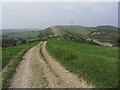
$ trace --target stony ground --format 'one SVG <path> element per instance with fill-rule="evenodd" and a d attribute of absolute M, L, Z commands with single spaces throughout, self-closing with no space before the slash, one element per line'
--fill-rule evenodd
<path fill-rule="evenodd" d="M 78 76 L 73 74 L 68 71 L 53 58 L 49 55 L 45 48 L 46 42 L 43 42 L 43 43 L 41 47 L 39 46 L 34 47 L 28 50 L 24 56 L 23 59 L 20 64 L 16 70 L 16 72 L 11 81 L 11 82 L 10 88 L 92 88 L 95 86 L 89 85 L 89 87 L 86 83 L 82 78 L 78 78 Z M 41 53 L 43 54 L 40 54 L 40 47 L 41 49 Z"/>

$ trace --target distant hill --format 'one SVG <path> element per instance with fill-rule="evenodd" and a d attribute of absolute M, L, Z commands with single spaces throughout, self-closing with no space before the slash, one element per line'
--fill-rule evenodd
<path fill-rule="evenodd" d="M 2 36 L 10 34 L 22 33 L 30 31 L 39 31 L 39 29 L 1 29 L 2 33 Z"/>
<path fill-rule="evenodd" d="M 102 26 L 100 26 L 94 27 L 98 30 L 112 30 L 113 32 L 113 30 L 117 31 L 118 29 L 118 28 L 114 26 L 104 25 Z"/>
<path fill-rule="evenodd" d="M 84 41 L 94 41 L 96 44 L 96 42 L 102 45 L 106 45 L 104 46 L 111 45 L 117 45 L 118 35 L 117 27 L 111 26 L 107 26 L 103 25 L 105 26 L 90 27 L 77 26 L 71 25 L 65 26 L 66 25 L 62 26 L 53 26 L 46 29 L 45 30 L 47 30 L 47 34 L 49 32 L 51 32 L 44 37 L 44 36 L 43 34 L 44 39 L 46 36 L 46 38 L 51 37 L 55 37 L 64 39 L 68 40 L 81 41 L 79 42 Z M 45 33 L 45 31 L 44 30 L 41 31 L 42 32 L 44 31 L 44 35 Z"/>
<path fill-rule="evenodd" d="M 84 36 L 88 34 L 93 31 L 96 31 L 96 29 L 85 27 L 81 26 L 77 26 L 71 25 L 72 26 L 69 25 L 67 26 L 56 26 L 50 27 L 53 31 L 55 33 L 59 33 L 59 35 L 61 31 L 61 34 L 68 33 L 72 33 L 76 35 L 79 35 Z M 56 31 L 58 32 L 55 32 Z"/>
<path fill-rule="evenodd" d="M 93 28 L 91 28 L 80 26 L 76 26 L 70 25 L 72 26 L 68 25 L 64 26 L 66 25 L 62 26 L 53 26 L 45 29 L 41 31 L 40 32 L 40 36 L 39 34 L 40 38 L 47 39 L 55 38 L 60 39 L 70 40 L 83 42 L 86 40 L 83 38 L 92 32 L 97 30 Z"/>
<path fill-rule="evenodd" d="M 118 34 L 117 27 L 111 26 L 107 26 L 103 25 L 105 26 L 89 27 L 80 26 L 70 25 L 62 25 L 60 26 L 52 26 L 47 28 L 43 30 L 35 31 L 27 30 L 29 31 L 23 30 L 7 30 L 3 31 L 3 33 L 3 38 L 13 39 L 20 38 L 18 39 L 33 40 L 39 40 L 54 39 L 54 38 L 59 39 L 70 40 L 80 42 L 94 42 L 94 43 L 106 46 L 111 45 L 117 45 L 118 38 Z M 5 32 L 9 34 L 5 34 L 4 34 Z M 7 31 L 12 31 L 10 32 L 9 33 Z"/>
<path fill-rule="evenodd" d="M 117 45 L 119 43 L 117 42 L 118 40 L 119 35 L 118 28 L 113 26 L 109 26 L 105 25 L 107 26 L 103 25 L 105 26 L 99 26 L 95 27 L 96 31 L 89 34 L 88 37 L 89 38 L 93 40 L 96 40 L 103 43 L 108 42 L 114 45 Z"/>

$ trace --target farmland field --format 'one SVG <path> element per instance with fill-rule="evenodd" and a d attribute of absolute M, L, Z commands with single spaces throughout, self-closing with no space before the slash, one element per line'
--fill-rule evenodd
<path fill-rule="evenodd" d="M 6 37 L 10 39 L 11 38 L 15 39 L 14 38 L 26 39 L 33 38 L 37 37 L 40 33 L 36 31 L 37 32 L 25 32 L 23 33 L 11 34 Z"/>
<path fill-rule="evenodd" d="M 65 68 L 71 72 L 75 73 L 76 74 L 81 77 L 81 76 L 89 83 L 91 83 L 95 85 L 96 87 L 101 88 L 114 88 L 119 86 L 117 86 L 118 84 L 118 47 L 108 47 L 93 45 L 91 45 L 83 43 L 73 42 L 69 41 L 53 40 L 49 40 L 47 43 L 46 47 L 51 56 L 52 56 L 58 60 L 61 64 L 65 66 Z"/>
<path fill-rule="evenodd" d="M 8 64 L 10 60 L 20 52 L 23 50 L 24 50 L 33 46 L 37 45 L 39 42 L 34 42 L 36 43 L 33 43 L 21 45 L 11 47 L 5 48 L 2 49 L 2 68 L 3 68 Z"/>

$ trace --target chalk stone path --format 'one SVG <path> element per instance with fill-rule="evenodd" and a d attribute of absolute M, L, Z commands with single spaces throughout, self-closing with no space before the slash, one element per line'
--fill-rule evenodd
<path fill-rule="evenodd" d="M 91 88 L 95 87 L 91 85 L 88 86 L 85 81 L 81 78 L 78 78 L 78 76 L 74 74 L 73 74 L 68 71 L 53 58 L 49 55 L 45 48 L 46 42 L 46 41 L 42 43 L 41 50 L 42 55 L 40 53 L 40 47 L 39 45 L 28 50 L 23 57 L 23 59 L 20 63 L 17 69 L 16 68 L 16 72 L 11 81 L 10 89 L 11 88 Z M 44 58 L 42 57 L 43 54 Z"/>

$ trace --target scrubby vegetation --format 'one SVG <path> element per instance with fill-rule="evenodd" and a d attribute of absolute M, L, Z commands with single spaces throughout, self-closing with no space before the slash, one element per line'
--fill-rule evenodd
<path fill-rule="evenodd" d="M 118 31 L 118 28 L 113 26 L 107 25 L 104 25 L 95 27 L 97 30 L 107 30 Z"/>
<path fill-rule="evenodd" d="M 41 31 L 40 32 L 39 36 L 37 36 L 41 39 L 39 40 L 48 40 L 46 39 L 51 38 L 49 37 L 53 35 L 53 34 L 52 30 L 49 28 L 47 28 Z"/>
<path fill-rule="evenodd" d="M 111 43 L 115 46 L 118 45 L 118 41 L 117 43 L 118 39 L 119 33 L 118 31 L 110 30 L 98 30 L 94 32 L 93 32 L 88 35 L 87 34 L 87 38 L 88 38 L 102 42 L 107 42 Z"/>
<path fill-rule="evenodd" d="M 81 77 L 81 76 L 89 83 L 93 83 L 96 87 L 103 88 L 113 88 L 118 87 L 118 47 L 108 47 L 92 45 L 84 43 L 75 42 L 59 40 L 49 40 L 46 47 L 48 51 L 50 54 L 51 55 L 62 64 L 70 71 L 76 74 Z"/>
<path fill-rule="evenodd" d="M 65 40 L 68 40 L 80 42 L 85 42 L 87 41 L 92 44 L 97 44 L 101 45 L 100 43 L 104 43 L 102 45 L 105 45 L 105 43 L 107 47 L 109 43 L 110 44 L 113 46 L 118 46 L 118 40 L 119 34 L 118 29 L 117 27 L 109 26 L 104 26 L 92 27 L 88 27 L 78 26 L 70 25 L 66 26 L 62 25 L 64 26 L 53 26 L 53 29 L 55 30 L 51 30 L 51 28 L 47 28 L 54 32 L 53 34 L 54 34 L 58 35 L 55 37 L 54 35 L 50 38 L 56 38 L 60 39 L 61 38 Z M 54 31 L 57 30 L 56 32 Z M 97 43 L 98 41 L 99 43 Z"/>
<path fill-rule="evenodd" d="M 60 29 L 59 30 L 66 32 L 66 31 L 69 32 L 70 32 L 76 35 L 83 36 L 88 35 L 90 32 L 95 31 L 96 31 L 96 29 L 88 27 L 78 26 L 56 26 Z"/>
<path fill-rule="evenodd" d="M 118 28 L 113 26 L 106 26 L 90 27 L 79 26 L 71 25 L 63 25 L 59 26 L 53 26 L 40 31 L 36 31 L 22 32 L 16 32 L 10 31 L 12 32 L 4 35 L 3 36 L 3 45 L 1 46 L 5 47 L 18 45 L 23 43 L 20 43 L 24 40 L 27 42 L 25 43 L 30 43 L 35 41 L 42 40 L 55 39 L 53 38 L 68 40 L 79 42 L 86 42 L 86 39 L 89 43 L 93 44 L 97 44 L 101 45 L 98 43 L 92 41 L 96 41 L 102 43 L 111 44 L 113 46 L 118 46 L 118 39 L 119 35 L 118 32 Z"/>

